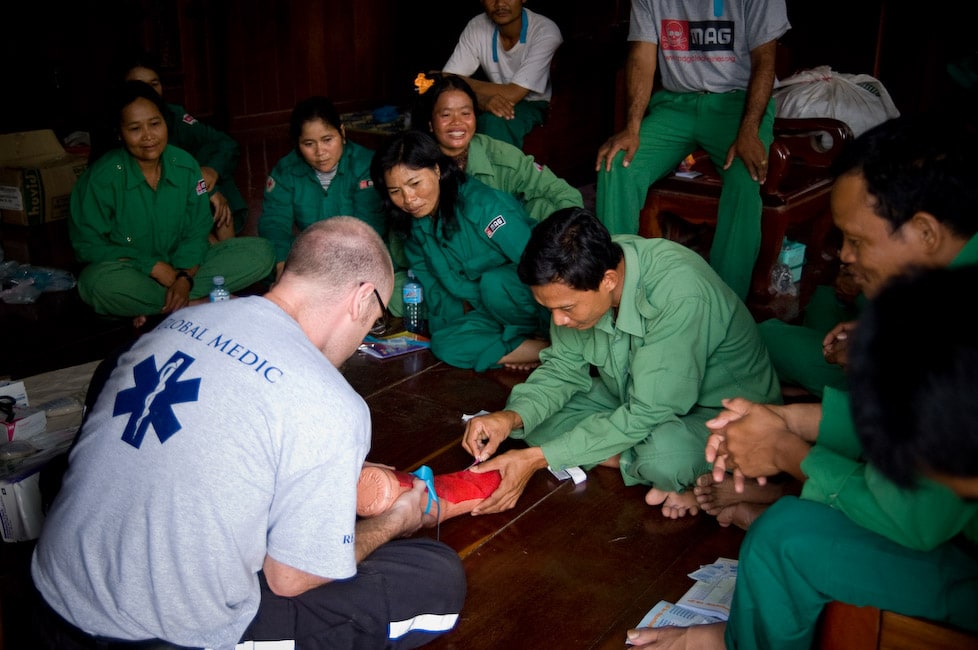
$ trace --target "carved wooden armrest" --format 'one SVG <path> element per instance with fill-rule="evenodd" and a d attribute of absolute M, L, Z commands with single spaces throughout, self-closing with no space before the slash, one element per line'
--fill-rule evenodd
<path fill-rule="evenodd" d="M 846 145 L 855 138 L 849 126 L 840 120 L 832 118 L 776 118 L 774 125 L 775 141 L 784 143 L 788 148 L 791 157 L 802 159 L 808 166 L 828 168 Z"/>

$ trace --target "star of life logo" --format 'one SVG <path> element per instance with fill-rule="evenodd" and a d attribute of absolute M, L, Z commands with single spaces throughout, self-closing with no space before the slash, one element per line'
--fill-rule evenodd
<path fill-rule="evenodd" d="M 150 426 L 162 444 L 182 428 L 173 408 L 175 404 L 198 401 L 200 378 L 189 379 L 181 381 L 181 377 L 195 359 L 181 352 L 176 352 L 157 370 L 155 356 L 150 356 L 132 368 L 135 386 L 121 391 L 116 395 L 113 417 L 130 415 L 122 436 L 123 441 L 138 449 L 141 445 Z"/>

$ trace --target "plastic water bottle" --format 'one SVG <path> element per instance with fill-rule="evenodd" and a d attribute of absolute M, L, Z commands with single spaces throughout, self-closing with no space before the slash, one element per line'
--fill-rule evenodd
<path fill-rule="evenodd" d="M 422 285 L 416 280 L 413 271 L 408 270 L 408 282 L 403 285 L 403 299 L 404 305 L 403 322 L 406 330 L 413 333 L 422 333 L 423 325 L 422 317 L 423 291 Z"/>
<path fill-rule="evenodd" d="M 213 276 L 213 283 L 212 288 L 209 294 L 210 302 L 215 302 L 230 300 L 230 294 L 224 285 L 225 281 L 224 276 Z"/>

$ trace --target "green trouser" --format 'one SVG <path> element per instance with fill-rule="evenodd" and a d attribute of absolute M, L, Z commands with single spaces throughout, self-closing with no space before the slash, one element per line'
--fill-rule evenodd
<path fill-rule="evenodd" d="M 856 311 L 837 300 L 833 287 L 818 286 L 805 309 L 804 325 L 793 325 L 777 319 L 770 319 L 759 323 L 758 330 L 767 348 L 780 382 L 801 387 L 814 395 L 821 396 L 825 385 L 845 391 L 847 387 L 846 374 L 841 366 L 829 363 L 824 359 L 822 342 L 826 334 L 836 325 L 856 318 Z"/>
<path fill-rule="evenodd" d="M 488 111 L 481 112 L 477 119 L 477 132 L 485 134 L 498 140 L 512 144 L 518 148 L 522 149 L 525 136 L 536 126 L 542 124 L 550 103 L 543 101 L 524 101 L 517 102 L 514 108 L 515 116 L 512 120 L 498 117 Z"/>
<path fill-rule="evenodd" d="M 782 497 L 751 525 L 740 550 L 738 576 L 726 632 L 726 648 L 809 649 L 812 645 L 818 619 L 826 603 L 839 601 L 856 606 L 872 606 L 910 616 L 923 617 L 978 632 L 978 559 L 952 540 L 931 551 L 918 551 L 899 545 L 856 524 L 844 514 L 826 505 L 793 497 Z"/>
<path fill-rule="evenodd" d="M 119 316 L 135 316 L 161 313 L 167 289 L 125 260 L 90 264 L 81 273 L 77 284 L 80 297 L 100 314 Z M 210 246 L 194 278 L 194 286 L 190 293 L 190 300 L 201 298 L 209 293 L 214 275 L 224 275 L 225 286 L 231 293 L 249 286 L 267 277 L 275 262 L 274 251 L 268 240 L 256 237 L 235 237 Z"/>
<path fill-rule="evenodd" d="M 457 319 L 433 332 L 431 336 L 431 350 L 435 356 L 446 363 L 459 368 L 471 368 L 479 372 L 498 366 L 498 360 L 515 349 L 528 338 L 545 335 L 549 325 L 549 313 L 536 302 L 527 286 L 519 281 L 514 263 L 485 272 L 479 281 L 480 305 Z"/>
<path fill-rule="evenodd" d="M 628 167 L 621 166 L 622 151 L 616 156 L 609 173 L 603 165 L 597 175 L 596 198 L 596 214 L 612 234 L 638 234 L 639 213 L 646 202 L 649 186 L 675 169 L 686 156 L 700 147 L 706 151 L 722 179 L 715 234 L 710 253 L 710 263 L 720 276 L 742 299 L 747 296 L 752 272 L 760 247 L 762 205 L 759 186 L 739 157 L 735 158 L 729 170 L 722 170 L 728 150 L 735 140 L 744 108 L 745 93 L 741 91 L 722 93 L 676 93 L 660 90 L 653 94 L 647 115 L 641 124 L 639 149 Z M 762 120 L 758 136 L 767 149 L 773 140 L 774 100 L 772 99 Z"/>
<path fill-rule="evenodd" d="M 668 435 L 656 436 L 654 428 L 649 436 L 621 453 L 619 469 L 626 485 L 651 485 L 666 491 L 681 492 L 694 484 L 696 477 L 711 470 L 711 465 L 705 461 L 704 452 L 706 440 L 709 434 L 704 422 L 718 415 L 719 409 L 694 408 L 690 413 L 678 419 L 685 427 L 679 430 L 675 429 Z M 604 383 L 593 379 L 591 391 L 574 396 L 561 410 L 548 418 L 524 438 L 531 446 L 540 446 L 577 426 L 588 417 L 612 412 L 621 406 L 620 400 L 609 392 Z M 594 435 L 600 435 L 600 431 L 594 431 Z"/>

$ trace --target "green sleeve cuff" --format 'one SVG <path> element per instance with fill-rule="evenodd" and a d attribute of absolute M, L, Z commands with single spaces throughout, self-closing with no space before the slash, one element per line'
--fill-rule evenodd
<path fill-rule="evenodd" d="M 840 455 L 829 449 L 815 445 L 809 452 L 801 464 L 801 468 L 807 479 L 804 484 L 801 496 L 806 499 L 832 506 L 849 477 L 861 467 L 861 463 Z"/>

